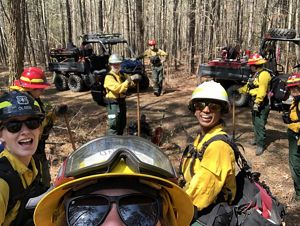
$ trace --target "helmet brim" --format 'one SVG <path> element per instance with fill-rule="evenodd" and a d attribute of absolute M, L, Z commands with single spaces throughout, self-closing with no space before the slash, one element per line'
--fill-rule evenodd
<path fill-rule="evenodd" d="M 46 82 L 44 83 L 40 83 L 36 84 L 32 83 L 22 82 L 20 80 L 16 80 L 14 83 L 15 86 L 24 87 L 22 88 L 37 89 L 44 89 L 49 87 L 50 85 L 50 84 Z"/>
<path fill-rule="evenodd" d="M 264 64 L 268 61 L 264 59 L 260 59 L 262 60 L 255 61 L 251 61 L 246 64 L 250 65 L 259 65 Z"/>
<path fill-rule="evenodd" d="M 34 221 L 36 226 L 40 225 L 55 226 L 55 222 L 52 221 L 54 211 L 58 208 L 62 197 L 69 191 L 74 188 L 78 186 L 88 182 L 97 180 L 97 182 L 101 182 L 101 179 L 124 177 L 128 177 L 142 179 L 151 183 L 157 184 L 162 186 L 169 193 L 172 200 L 173 206 L 177 213 L 177 219 L 178 225 L 189 225 L 192 219 L 194 212 L 194 208 L 191 200 L 189 196 L 178 186 L 168 180 L 153 176 L 144 174 L 132 174 L 108 173 L 106 174 L 99 174 L 76 179 L 61 185 L 55 188 L 43 196 L 43 197 L 36 207 L 34 215 Z"/>

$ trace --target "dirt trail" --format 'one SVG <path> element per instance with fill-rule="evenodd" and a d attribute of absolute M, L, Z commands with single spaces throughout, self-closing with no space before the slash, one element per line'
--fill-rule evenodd
<path fill-rule="evenodd" d="M 250 110 L 247 108 L 238 108 L 236 111 L 236 136 L 239 137 L 239 142 L 245 147 L 245 155 L 251 164 L 254 170 L 261 172 L 261 180 L 264 180 L 270 187 L 272 192 L 278 197 L 280 201 L 287 205 L 288 213 L 286 225 L 300 225 L 300 207 L 290 202 L 293 192 L 292 181 L 288 165 L 288 144 L 286 132 L 286 128 L 281 119 L 281 114 L 277 112 L 271 112 L 269 116 L 267 128 L 267 149 L 262 156 L 255 156 L 255 148 L 248 143 L 253 137 Z M 151 90 L 140 94 L 141 104 L 141 113 L 147 115 L 147 120 L 154 129 L 159 125 L 163 126 L 164 134 L 162 147 L 169 156 L 177 168 L 181 155 L 181 151 L 197 134 L 199 128 L 196 119 L 189 112 L 187 108 L 187 104 L 190 98 L 192 91 L 198 84 L 198 79 L 194 76 L 188 77 L 178 74 L 171 79 L 167 79 L 166 92 L 163 96 L 159 97 L 154 96 Z M 104 135 L 106 128 L 106 111 L 104 107 L 100 107 L 93 101 L 89 92 L 74 93 L 70 91 L 61 92 L 57 92 L 53 86 L 45 93 L 45 99 L 49 100 L 52 104 L 59 104 L 64 103 L 69 105 L 69 110 L 68 116 L 77 147 L 94 138 Z M 52 165 L 52 178 L 56 176 L 57 170 L 60 163 L 72 150 L 72 146 L 63 119 L 59 119 L 51 133 L 47 147 L 48 154 Z M 136 95 L 133 94 L 128 97 L 128 122 L 136 120 Z M 230 114 L 225 120 L 228 132 L 232 134 L 232 118 Z"/>

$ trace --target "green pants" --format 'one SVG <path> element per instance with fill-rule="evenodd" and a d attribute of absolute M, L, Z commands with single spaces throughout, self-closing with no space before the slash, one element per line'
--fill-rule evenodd
<path fill-rule="evenodd" d="M 294 182 L 294 186 L 295 190 L 297 196 L 300 196 L 300 148 L 297 144 L 299 138 L 299 134 L 297 134 L 291 130 L 289 129 L 288 128 L 287 135 L 288 133 L 289 149 L 289 165 L 291 173 L 292 178 Z"/>
<path fill-rule="evenodd" d="M 123 99 L 114 103 L 110 103 L 107 105 L 108 119 L 107 124 L 108 122 L 108 129 L 107 134 L 110 135 L 123 135 L 124 129 L 126 126 L 126 104 L 125 99 Z"/>
<path fill-rule="evenodd" d="M 161 66 L 152 66 L 152 74 L 154 86 L 153 88 L 154 92 L 159 92 L 157 93 L 161 94 L 163 87 L 163 80 L 164 78 L 163 73 L 164 75 L 163 69 L 163 65 L 159 65 Z"/>
<path fill-rule="evenodd" d="M 268 105 L 262 105 L 259 110 L 259 112 L 255 111 L 252 111 L 252 119 L 254 134 L 255 140 L 257 145 L 261 147 L 265 148 L 266 142 L 265 144 L 266 136 L 266 131 L 265 126 L 267 122 L 268 114 L 269 116 L 270 106 Z"/>

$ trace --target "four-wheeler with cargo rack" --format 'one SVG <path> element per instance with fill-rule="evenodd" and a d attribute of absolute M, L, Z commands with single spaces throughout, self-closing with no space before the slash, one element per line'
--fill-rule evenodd
<path fill-rule="evenodd" d="M 70 43 L 68 45 L 66 49 L 52 49 L 50 52 L 51 61 L 48 66 L 49 70 L 54 73 L 53 81 L 57 90 L 62 91 L 69 89 L 75 92 L 92 89 L 91 90 L 93 98 L 101 95 L 103 87 L 104 78 L 108 71 L 108 59 L 111 54 L 114 53 L 120 54 L 124 59 L 124 60 L 121 66 L 121 72 L 132 74 L 138 74 L 142 75 L 142 79 L 140 82 L 140 89 L 145 91 L 149 86 L 149 80 L 146 74 L 143 61 L 134 57 L 135 55 L 132 49 L 128 44 L 127 40 L 120 35 L 122 34 L 114 33 L 112 34 L 85 34 L 81 36 L 82 42 L 79 48 Z"/>
<path fill-rule="evenodd" d="M 230 97 L 235 100 L 235 106 L 243 106 L 247 104 L 249 100 L 249 96 L 244 94 L 239 94 L 236 90 L 246 83 L 251 75 L 251 72 L 247 62 L 250 53 L 246 53 L 245 56 L 240 57 L 237 53 L 239 52 L 238 46 L 234 48 L 222 48 L 222 57 L 210 61 L 199 66 L 199 76 L 203 79 L 213 79 L 216 81 L 221 83 L 227 91 L 229 96 Z M 268 61 L 265 65 L 266 68 L 272 71 L 274 75 L 279 76 L 284 80 L 287 80 L 288 75 L 284 73 L 284 67 L 279 63 L 278 54 L 279 42 L 286 42 L 293 43 L 300 46 L 300 38 L 296 38 L 296 31 L 292 29 L 283 29 L 275 28 L 269 30 L 261 42 L 259 53 Z"/>

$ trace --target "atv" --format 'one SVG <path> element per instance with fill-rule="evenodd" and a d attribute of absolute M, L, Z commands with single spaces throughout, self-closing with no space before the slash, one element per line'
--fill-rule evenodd
<path fill-rule="evenodd" d="M 132 74 L 138 73 L 143 76 L 140 82 L 140 89 L 145 91 L 149 86 L 149 80 L 146 74 L 143 61 L 134 57 L 133 51 L 128 44 L 127 40 L 120 36 L 122 34 L 114 33 L 112 34 L 85 34 L 81 36 L 82 42 L 81 46 L 78 48 L 72 44 L 65 49 L 52 49 L 50 52 L 50 57 L 51 61 L 48 66 L 49 71 L 53 71 L 53 81 L 57 90 L 62 91 L 69 89 L 75 92 L 90 90 L 99 92 L 99 83 L 109 70 L 108 63 L 109 56 L 113 53 L 117 53 L 124 56 L 124 61 L 121 66 L 121 71 L 125 73 Z"/>
<path fill-rule="evenodd" d="M 247 105 L 250 99 L 248 95 L 244 94 L 238 94 L 237 89 L 244 85 L 248 80 L 251 75 L 251 71 L 249 66 L 247 65 L 247 61 L 250 55 L 249 51 L 243 56 L 241 57 L 237 54 L 233 54 L 235 49 L 231 48 L 223 48 L 221 52 L 222 57 L 208 62 L 199 66 L 199 71 L 198 76 L 203 80 L 212 79 L 222 84 L 222 86 L 226 89 L 231 100 L 235 100 L 234 102 L 236 106 L 243 106 Z M 260 54 L 268 61 L 265 65 L 266 68 L 272 71 L 275 75 L 280 76 L 283 80 L 287 79 L 288 75 L 284 74 L 284 67 L 278 63 L 276 56 L 276 48 L 277 42 L 291 42 L 299 46 L 300 44 L 300 38 L 295 38 L 296 34 L 295 30 L 291 29 L 279 29 L 271 29 L 267 32 L 265 36 L 261 42 L 260 49 Z M 230 56 L 235 55 L 234 58 Z"/>

